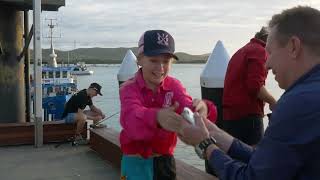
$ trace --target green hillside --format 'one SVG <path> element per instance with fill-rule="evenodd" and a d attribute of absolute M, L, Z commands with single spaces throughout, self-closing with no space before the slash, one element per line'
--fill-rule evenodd
<path fill-rule="evenodd" d="M 128 49 L 132 50 L 134 54 L 137 54 L 137 47 L 128 48 L 124 48 L 120 47 L 121 48 L 81 48 L 69 51 L 69 63 L 74 63 L 79 61 L 83 61 L 87 63 L 88 64 L 117 64 L 121 63 Z M 199 55 L 191 55 L 186 53 L 180 52 L 176 53 L 176 54 L 180 60 L 176 63 L 204 63 L 207 61 L 209 54 Z M 55 53 L 58 55 L 57 59 L 58 63 L 68 63 L 68 51 L 65 51 L 55 50 Z M 49 58 L 50 49 L 43 49 L 43 53 L 42 54 L 43 58 L 43 62 L 47 62 Z M 31 63 L 32 61 L 32 56 L 33 52 L 31 49 Z"/>

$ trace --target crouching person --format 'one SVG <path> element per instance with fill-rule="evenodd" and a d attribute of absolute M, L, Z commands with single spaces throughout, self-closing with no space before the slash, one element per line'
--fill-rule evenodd
<path fill-rule="evenodd" d="M 104 114 L 100 109 L 93 105 L 92 98 L 98 95 L 98 94 L 102 96 L 101 91 L 101 86 L 97 83 L 91 83 L 89 87 L 89 88 L 81 90 L 72 96 L 65 105 L 64 111 L 62 117 L 65 121 L 67 124 L 74 123 L 76 124 L 75 139 L 75 143 L 81 144 L 86 143 L 87 143 L 85 139 L 82 138 L 81 134 L 84 128 L 84 126 L 86 122 L 86 120 L 93 120 L 94 125 L 95 124 L 106 117 L 105 116 Z M 88 104 L 90 110 L 84 110 Z"/>

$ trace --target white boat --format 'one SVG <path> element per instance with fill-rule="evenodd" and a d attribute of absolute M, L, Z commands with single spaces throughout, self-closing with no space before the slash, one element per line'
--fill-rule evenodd
<path fill-rule="evenodd" d="M 84 62 L 78 62 L 74 67 L 72 71 L 71 72 L 72 75 L 92 75 L 94 72 L 92 70 L 88 70 L 87 67 Z"/>
<path fill-rule="evenodd" d="M 77 84 L 76 77 L 71 75 L 71 72 L 75 69 L 72 67 L 58 65 L 56 60 L 57 56 L 54 49 L 53 44 L 52 38 L 53 38 L 52 34 L 54 26 L 52 23 L 48 25 L 50 29 L 50 35 L 49 37 L 51 41 L 51 45 L 48 63 L 46 66 L 42 66 L 42 97 L 42 106 L 44 110 L 44 120 L 48 122 L 50 115 L 52 120 L 61 120 L 64 109 L 65 104 L 73 94 L 77 92 Z M 32 85 L 31 94 L 32 98 L 34 97 L 33 93 L 36 86 L 35 82 L 31 80 Z"/>

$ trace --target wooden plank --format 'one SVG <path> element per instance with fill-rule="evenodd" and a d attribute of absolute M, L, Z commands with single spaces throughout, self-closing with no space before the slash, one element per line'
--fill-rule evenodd
<path fill-rule="evenodd" d="M 103 157 L 102 158 L 118 169 L 120 173 L 121 158 L 122 154 L 120 147 L 119 138 L 119 133 L 111 128 L 101 128 L 99 129 L 90 129 L 90 147 Z M 217 180 L 217 178 L 198 169 L 181 161 L 176 159 L 177 177 L 178 180 L 193 180 L 197 179 L 206 180 Z"/>
<path fill-rule="evenodd" d="M 0 124 L 0 146 L 9 145 L 35 144 L 34 143 L 34 124 L 29 122 L 27 123 L 4 123 Z M 74 136 L 75 130 L 75 125 L 73 124 L 65 124 L 64 121 L 46 121 L 43 125 L 43 135 L 44 143 L 56 142 L 60 142 L 67 141 L 69 138 Z M 85 137 L 87 137 L 86 129 L 82 134 Z M 87 127 L 86 124 L 85 127 Z"/>
<path fill-rule="evenodd" d="M 108 162 L 119 170 L 120 170 L 121 165 L 121 161 L 122 153 L 119 146 L 119 143 L 114 143 L 114 135 L 112 130 L 108 129 L 109 130 L 104 132 L 110 132 L 108 133 L 101 133 L 104 135 L 110 135 L 108 137 L 110 137 L 111 141 L 105 138 L 106 136 L 100 136 L 102 135 L 98 133 L 94 133 L 90 132 L 90 147 L 94 150 L 99 154 L 100 154 L 102 158 Z M 107 128 L 100 128 L 102 129 L 99 129 L 95 132 L 98 132 Z"/>

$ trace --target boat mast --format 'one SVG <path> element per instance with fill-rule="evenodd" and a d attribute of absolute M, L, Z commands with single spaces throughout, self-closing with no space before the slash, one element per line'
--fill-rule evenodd
<path fill-rule="evenodd" d="M 57 24 L 53 24 L 53 21 L 58 19 L 54 19 L 50 18 L 51 19 L 45 19 L 51 22 L 49 23 L 51 24 L 48 24 L 49 29 L 50 27 L 50 32 L 49 36 L 45 37 L 48 38 L 50 38 L 50 52 L 51 52 L 49 56 L 50 56 L 50 58 L 48 62 L 48 65 L 51 67 L 57 67 L 57 63 L 56 59 L 57 57 L 57 53 L 56 55 L 54 50 L 53 43 L 53 38 L 60 38 L 58 37 L 53 37 L 53 30 L 56 25 Z"/>
<path fill-rule="evenodd" d="M 74 40 L 74 64 L 77 64 L 77 59 L 75 51 L 76 51 L 76 40 Z"/>
<path fill-rule="evenodd" d="M 67 66 L 69 66 L 69 55 L 70 51 L 68 51 L 67 56 L 68 54 L 67 62 Z"/>

